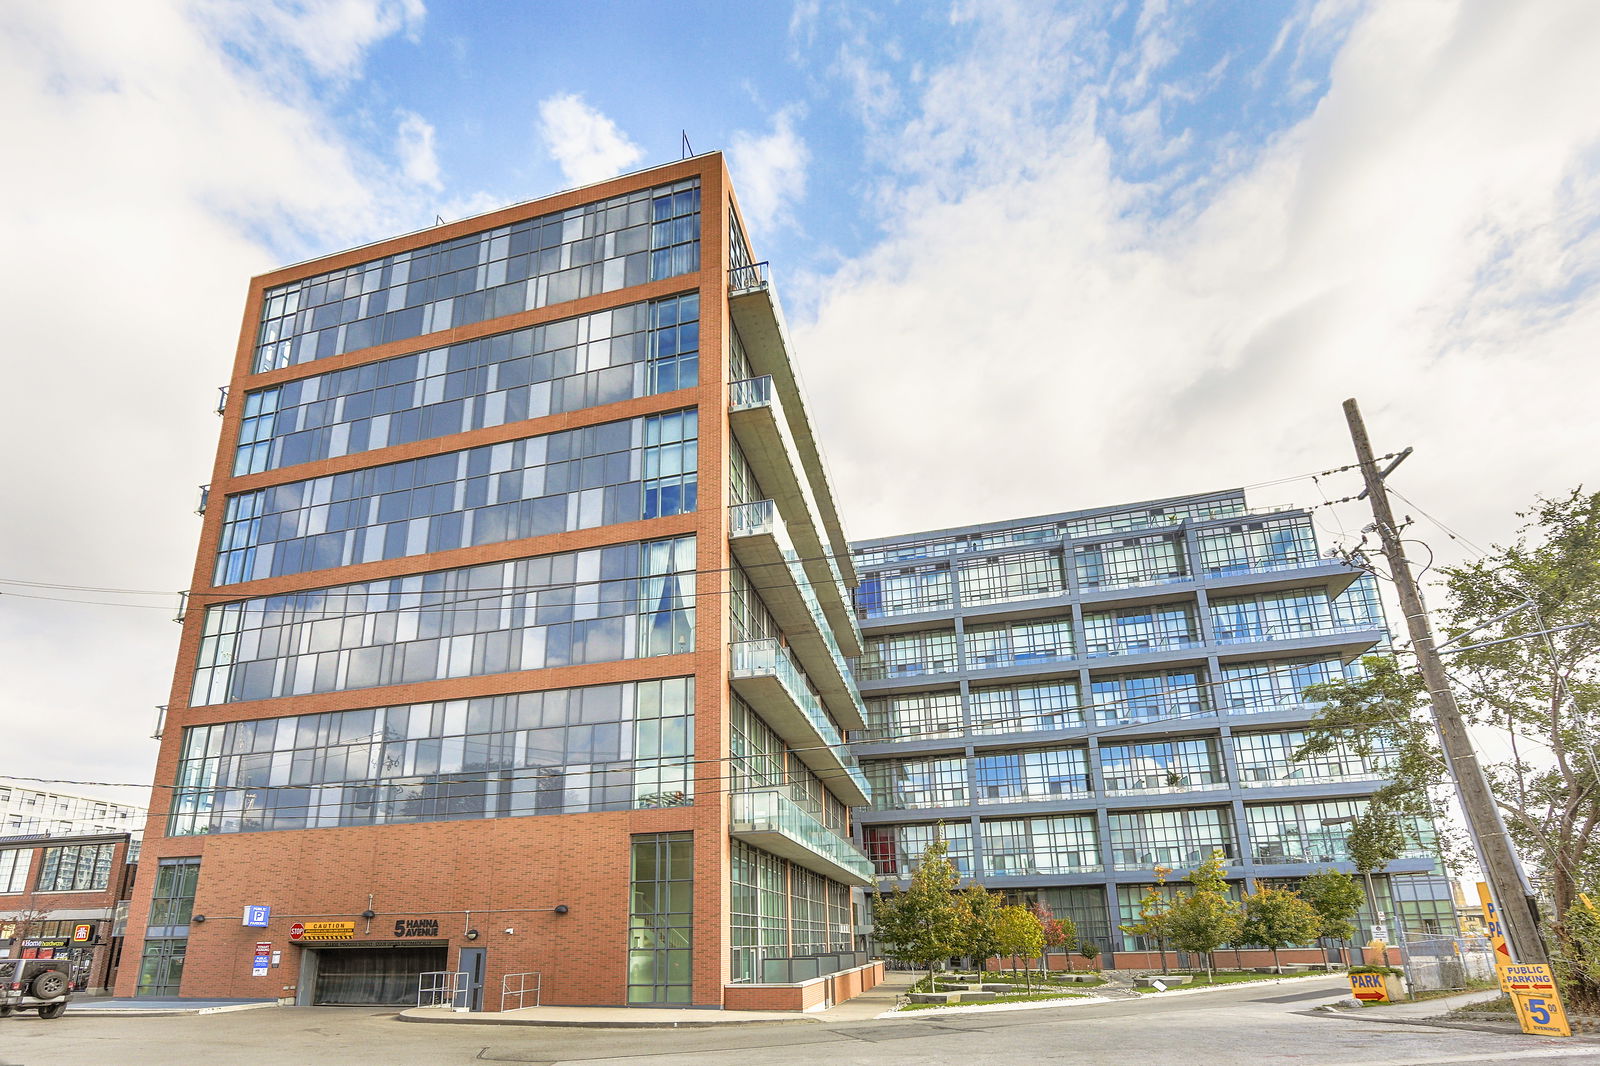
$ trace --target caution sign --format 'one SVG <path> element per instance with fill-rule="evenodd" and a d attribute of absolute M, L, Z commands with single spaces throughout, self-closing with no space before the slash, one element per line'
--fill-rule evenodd
<path fill-rule="evenodd" d="M 354 938 L 355 922 L 328 921 L 295 923 L 290 927 L 290 939 L 299 942 L 308 942 L 350 940 Z"/>
<path fill-rule="evenodd" d="M 1502 975 L 1514 1004 L 1524 1033 L 1536 1035 L 1570 1037 L 1571 1033 L 1549 965 L 1509 963 L 1505 968 Z"/>
<path fill-rule="evenodd" d="M 1349 973 L 1348 977 L 1354 997 L 1365 1003 L 1382 1003 L 1389 1002 L 1388 990 L 1384 975 L 1379 973 Z"/>

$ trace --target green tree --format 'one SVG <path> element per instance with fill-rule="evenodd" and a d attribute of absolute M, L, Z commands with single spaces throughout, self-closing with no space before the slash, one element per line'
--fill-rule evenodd
<path fill-rule="evenodd" d="M 1487 769 L 1509 832 L 1551 905 L 1557 939 L 1563 938 L 1565 917 L 1578 902 L 1579 886 L 1600 884 L 1600 624 L 1600 495 L 1579 488 L 1555 499 L 1537 498 L 1510 546 L 1496 546 L 1480 561 L 1444 570 L 1449 600 L 1444 628 L 1451 639 L 1473 630 L 1447 662 L 1462 710 L 1475 722 L 1532 738 L 1534 751 Z"/>
<path fill-rule="evenodd" d="M 1169 938 L 1179 949 L 1204 954 L 1209 982 L 1214 970 L 1212 952 L 1239 935 L 1240 907 L 1227 894 L 1225 857 L 1219 849 L 1186 877 L 1192 888 L 1178 895 L 1164 919 Z"/>
<path fill-rule="evenodd" d="M 1448 598 L 1442 625 L 1452 686 L 1464 714 L 1475 724 L 1491 726 L 1528 739 L 1535 750 L 1485 768 L 1510 835 L 1551 907 L 1556 955 L 1572 955 L 1565 926 L 1581 885 L 1600 881 L 1600 637 L 1600 496 L 1577 489 L 1555 499 L 1537 498 L 1510 546 L 1497 545 L 1480 561 L 1442 569 Z M 1298 755 L 1310 756 L 1344 742 L 1366 753 L 1392 747 L 1391 784 L 1380 790 L 1355 828 L 1352 855 L 1372 870 L 1394 852 L 1397 835 L 1414 836 L 1415 818 L 1439 819 L 1447 770 L 1434 745 L 1431 718 L 1422 713 L 1424 690 L 1417 673 L 1383 657 L 1368 657 L 1368 679 L 1308 688 L 1307 698 L 1327 701 Z M 1447 860 L 1460 850 L 1453 840 L 1445 842 Z"/>
<path fill-rule="evenodd" d="M 1042 953 L 1044 946 L 1044 932 L 1039 918 L 1027 908 L 1013 905 L 999 908 L 996 915 L 995 930 L 997 947 L 1001 954 L 1011 956 L 1014 970 L 1019 969 L 1018 957 L 1025 961 Z M 1025 987 L 1031 989 L 1031 974 L 1022 966 L 1025 978 Z"/>
<path fill-rule="evenodd" d="M 957 902 L 962 909 L 959 945 L 955 953 L 969 957 L 980 972 L 986 968 L 987 960 L 1000 953 L 998 944 L 997 921 L 1003 902 L 1000 897 L 976 884 L 972 884 L 956 895 Z"/>
<path fill-rule="evenodd" d="M 1078 954 L 1085 959 L 1090 969 L 1094 968 L 1095 961 L 1101 953 L 1099 946 L 1091 940 L 1085 939 L 1079 943 Z"/>
<path fill-rule="evenodd" d="M 1346 942 L 1346 965 L 1350 962 L 1348 945 L 1355 934 L 1354 918 L 1359 912 L 1365 896 L 1355 878 L 1350 875 L 1330 868 L 1322 870 L 1303 879 L 1299 887 L 1299 893 L 1315 910 L 1319 923 L 1318 938 Z"/>
<path fill-rule="evenodd" d="M 1308 686 L 1304 698 L 1321 704 L 1305 731 L 1305 741 L 1293 754 L 1295 760 L 1348 757 L 1352 752 L 1389 776 L 1390 780 L 1371 794 L 1346 835 L 1346 849 L 1358 869 L 1368 873 L 1381 870 L 1411 846 L 1439 852 L 1453 861 L 1457 848 L 1452 838 L 1439 839 L 1438 832 L 1447 819 L 1448 767 L 1438 744 L 1421 674 L 1388 655 L 1370 655 L 1361 660 L 1364 676 Z"/>
<path fill-rule="evenodd" d="M 1067 953 L 1067 966 L 1071 969 L 1071 953 L 1077 945 L 1077 929 L 1075 923 L 1070 917 L 1058 919 L 1047 904 L 1040 900 L 1033 903 L 1032 912 L 1040 921 L 1045 947 L 1041 955 L 1041 971 L 1048 968 L 1047 953 L 1054 948 Z"/>
<path fill-rule="evenodd" d="M 1166 944 L 1169 933 L 1167 919 L 1173 902 L 1164 889 L 1166 877 L 1171 872 L 1169 868 L 1157 865 L 1153 871 L 1157 883 L 1148 886 L 1139 903 L 1138 919 L 1134 922 L 1118 925 L 1120 930 L 1143 940 L 1147 950 L 1149 941 L 1155 941 L 1160 954 L 1162 971 L 1166 970 Z"/>
<path fill-rule="evenodd" d="M 907 889 L 875 894 L 873 918 L 876 938 L 891 957 L 927 967 L 929 986 L 931 990 L 937 964 L 958 952 L 963 942 L 963 924 L 967 910 L 957 899 L 954 891 L 957 875 L 947 856 L 947 845 L 941 840 L 927 846 Z"/>
<path fill-rule="evenodd" d="M 1312 943 L 1319 934 L 1321 922 L 1315 908 L 1297 893 L 1288 889 L 1260 886 L 1256 892 L 1245 895 L 1242 902 L 1241 940 L 1263 946 L 1272 951 L 1275 972 L 1281 972 L 1280 949 L 1287 946 Z"/>

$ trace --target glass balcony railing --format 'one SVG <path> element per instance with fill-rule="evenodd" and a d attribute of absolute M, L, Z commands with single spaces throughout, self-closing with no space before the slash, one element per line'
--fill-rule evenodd
<path fill-rule="evenodd" d="M 764 500 L 745 504 L 731 505 L 729 509 L 729 538 L 758 535 L 772 535 L 784 556 L 792 578 L 847 690 L 858 714 L 864 716 L 864 709 L 857 692 L 849 661 L 839 646 L 820 602 L 813 591 L 811 580 L 800 562 L 774 501 Z"/>
<path fill-rule="evenodd" d="M 733 381 L 729 384 L 730 394 L 729 411 L 735 412 L 762 407 L 771 407 L 790 469 L 794 471 L 808 512 L 814 522 L 819 521 L 821 512 L 816 503 L 794 442 L 790 438 L 785 414 L 771 375 L 761 376 Z M 821 526 L 817 524 L 816 528 L 821 548 L 821 555 L 842 602 L 847 608 L 851 601 L 836 560 L 829 549 Z"/>
<path fill-rule="evenodd" d="M 811 691 L 803 671 L 793 660 L 786 649 L 775 638 L 733 642 L 731 648 L 733 677 L 775 676 L 824 743 L 831 748 L 844 770 L 859 786 L 864 793 L 870 796 L 870 787 L 854 756 L 847 751 L 843 737 L 826 712 L 821 702 Z"/>
<path fill-rule="evenodd" d="M 757 830 L 775 831 L 854 874 L 865 884 L 873 881 L 873 864 L 851 841 L 838 835 L 788 797 L 782 789 L 773 788 L 733 793 L 731 818 L 734 823 L 746 824 Z"/>
<path fill-rule="evenodd" d="M 1274 624 L 1230 625 L 1214 619 L 1216 644 L 1262 643 L 1275 641 L 1333 636 L 1344 634 L 1369 632 L 1384 629 L 1383 622 L 1376 620 L 1339 624 L 1330 622 L 1323 624 Z"/>

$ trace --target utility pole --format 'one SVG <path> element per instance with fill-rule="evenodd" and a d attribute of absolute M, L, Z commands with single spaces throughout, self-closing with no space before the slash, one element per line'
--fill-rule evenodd
<path fill-rule="evenodd" d="M 1428 614 L 1403 548 L 1383 478 L 1388 471 L 1379 472 L 1356 399 L 1347 399 L 1343 405 L 1384 553 L 1388 561 L 1406 621 L 1408 632 L 1429 694 L 1443 749 L 1487 880 L 1496 901 L 1505 936 L 1516 962 L 1529 965 L 1549 962 L 1501 815 L 1469 736 L 1436 649 Z"/>

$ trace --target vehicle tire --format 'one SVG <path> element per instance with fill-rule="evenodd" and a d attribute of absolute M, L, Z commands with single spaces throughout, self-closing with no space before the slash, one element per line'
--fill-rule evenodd
<path fill-rule="evenodd" d="M 30 991 L 31 995 L 40 999 L 53 999 L 63 995 L 68 991 L 68 980 L 66 975 L 56 970 L 48 970 L 40 973 L 33 980 Z"/>
<path fill-rule="evenodd" d="M 38 1014 L 41 1019 L 51 1020 L 60 1017 L 65 1011 L 67 1004 L 65 1001 L 41 1005 L 38 1009 Z"/>
<path fill-rule="evenodd" d="M 0 1018 L 12 1016 L 14 1009 L 11 1005 L 0 1005 Z"/>

